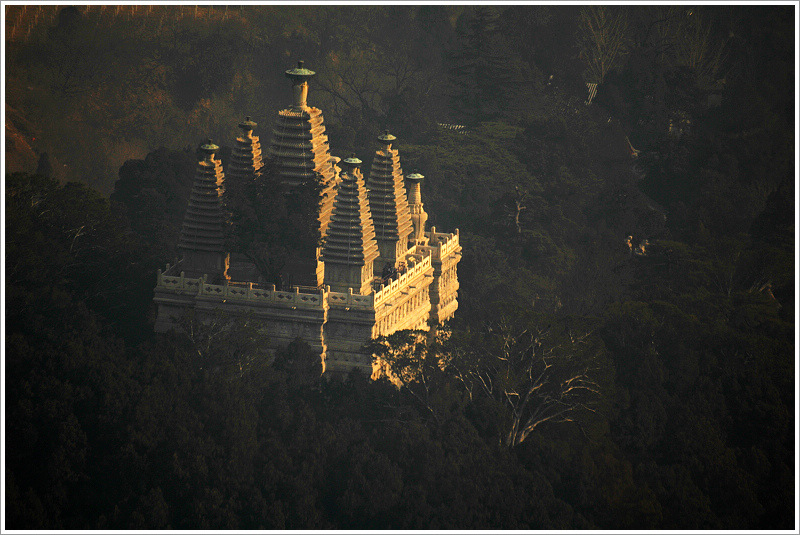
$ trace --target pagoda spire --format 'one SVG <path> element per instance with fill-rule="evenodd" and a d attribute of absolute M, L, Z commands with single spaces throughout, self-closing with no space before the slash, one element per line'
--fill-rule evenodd
<path fill-rule="evenodd" d="M 408 186 L 408 203 L 413 225 L 413 232 L 411 236 L 411 242 L 415 243 L 423 243 L 425 240 L 425 227 L 428 216 L 424 209 L 421 196 L 420 185 L 424 175 L 414 172 L 405 176 Z"/>
<path fill-rule="evenodd" d="M 292 81 L 293 89 L 293 108 L 298 109 L 302 109 L 307 108 L 308 80 L 317 73 L 304 67 L 304 61 L 300 60 L 296 68 L 285 71 L 285 76 Z"/>
<path fill-rule="evenodd" d="M 375 153 L 367 182 L 370 206 L 380 254 L 375 270 L 380 270 L 389 265 L 396 268 L 408 249 L 409 236 L 413 233 L 412 223 L 398 151 L 392 148 L 392 143 L 396 138 L 387 131 L 377 138 L 383 147 Z"/>
<path fill-rule="evenodd" d="M 212 280 L 227 278 L 228 256 L 225 252 L 224 228 L 225 220 L 221 197 L 224 191 L 224 176 L 220 160 L 214 159 L 215 154 L 220 148 L 208 139 L 205 144 L 200 147 L 203 157 L 198 163 L 177 247 L 183 252 L 183 270 L 189 276 L 195 277 L 205 275 L 210 276 Z"/>
<path fill-rule="evenodd" d="M 359 168 L 362 161 L 353 156 L 342 161 L 343 166 L 342 179 L 337 192 L 327 238 L 322 248 L 322 259 L 325 264 L 325 284 L 330 286 L 333 291 L 345 292 L 350 290 L 363 296 L 372 293 L 373 263 L 378 256 L 378 247 L 375 237 L 375 232 L 370 212 L 370 207 L 364 180 Z"/>
<path fill-rule="evenodd" d="M 260 170 L 263 164 L 261 146 L 259 137 L 253 135 L 253 131 L 257 124 L 248 116 L 238 125 L 242 132 L 236 139 L 232 152 L 230 162 L 227 167 L 227 179 L 239 184 L 243 184 L 254 179 L 256 175 Z"/>

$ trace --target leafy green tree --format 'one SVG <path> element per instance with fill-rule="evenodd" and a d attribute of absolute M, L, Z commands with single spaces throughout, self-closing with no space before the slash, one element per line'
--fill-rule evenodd
<path fill-rule="evenodd" d="M 442 373 L 441 358 L 434 344 L 436 334 L 419 331 L 404 330 L 369 341 L 366 347 L 375 360 L 373 377 L 378 378 L 385 377 L 399 387 L 403 387 L 417 402 L 422 409 L 439 424 L 441 423 L 441 391 L 448 378 Z"/>
<path fill-rule="evenodd" d="M 59 11 L 57 24 L 48 31 L 48 38 L 46 42 L 46 52 L 42 57 L 46 63 L 47 73 L 51 76 L 50 89 L 66 98 L 87 91 L 93 85 L 108 82 L 108 72 L 95 69 L 95 61 L 102 58 L 109 59 L 113 51 L 113 40 L 100 40 L 87 20 L 76 7 L 70 6 Z"/>
<path fill-rule="evenodd" d="M 323 178 L 320 174 L 296 187 L 288 189 L 283 187 L 273 167 L 268 163 L 260 171 L 256 179 L 246 184 L 234 184 L 230 195 L 226 195 L 226 206 L 232 215 L 232 228 L 229 238 L 230 250 L 243 254 L 257 266 L 264 280 L 269 281 L 281 287 L 282 275 L 288 275 L 286 265 L 293 261 L 307 263 L 307 259 L 314 259 L 321 240 L 318 215 L 324 187 Z"/>
<path fill-rule="evenodd" d="M 13 303 L 11 310 L 25 311 L 27 300 L 53 289 L 69 292 L 117 328 L 117 332 L 126 336 L 142 336 L 137 324 L 149 311 L 148 285 L 153 284 L 148 272 L 153 269 L 154 260 L 130 231 L 127 220 L 120 216 L 111 202 L 82 184 L 68 183 L 62 186 L 52 179 L 22 174 L 13 174 L 6 181 L 8 234 L 6 247 L 10 255 L 7 284 L 21 291 L 20 300 Z"/>
<path fill-rule="evenodd" d="M 170 260 L 176 256 L 175 246 L 186 206 L 196 162 L 191 150 L 172 151 L 162 147 L 150 153 L 142 160 L 127 160 L 119 170 L 119 178 L 115 184 L 111 199 L 125 206 L 127 216 L 130 220 L 133 230 L 149 243 L 157 247 L 165 261 Z"/>
<path fill-rule="evenodd" d="M 228 375 L 241 377 L 252 369 L 262 369 L 265 363 L 271 359 L 263 348 L 265 342 L 264 327 L 255 315 L 235 315 L 216 308 L 212 313 L 206 314 L 192 310 L 178 320 L 177 328 L 190 340 L 193 350 L 194 366 L 212 374 L 220 373 Z"/>
<path fill-rule="evenodd" d="M 61 185 L 49 178 L 17 174 L 7 177 L 7 250 L 14 256 L 7 273 L 6 344 L 7 398 L 14 410 L 7 423 L 18 439 L 9 441 L 7 464 L 12 483 L 9 520 L 15 525 L 48 528 L 92 525 L 92 503 L 104 510 L 110 500 L 121 497 L 122 489 L 103 496 L 106 462 L 124 447 L 131 400 L 139 390 L 123 339 L 136 342 L 147 335 L 140 329 L 150 304 L 139 299 L 146 290 L 143 274 L 126 270 L 146 271 L 135 259 L 146 262 L 137 243 L 130 236 L 124 218 L 119 218 L 106 200 L 84 186 L 73 183 Z"/>
<path fill-rule="evenodd" d="M 291 386 L 300 389 L 318 386 L 322 372 L 322 362 L 319 353 L 310 347 L 308 343 L 298 338 L 289 343 L 285 349 L 279 350 L 275 356 L 275 367 L 286 372 Z"/>

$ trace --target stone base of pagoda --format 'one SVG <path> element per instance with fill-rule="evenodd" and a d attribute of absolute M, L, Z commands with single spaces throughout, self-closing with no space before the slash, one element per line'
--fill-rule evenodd
<path fill-rule="evenodd" d="M 325 265 L 318 260 L 319 256 L 318 251 L 316 255 L 312 252 L 304 251 L 291 251 L 281 272 L 284 285 L 288 287 L 295 286 L 320 288 L 324 281 Z"/>
<path fill-rule="evenodd" d="M 361 295 L 370 295 L 373 291 L 372 283 L 374 278 L 372 261 L 366 265 L 342 264 L 329 261 L 325 263 L 325 284 L 330 286 L 331 291 L 337 292 L 348 293 L 351 289 L 353 293 Z"/>
<path fill-rule="evenodd" d="M 208 283 L 217 283 L 229 279 L 228 270 L 230 263 L 230 255 L 216 252 L 198 251 L 184 251 L 181 269 L 185 274 L 186 277 L 195 278 L 208 275 Z"/>

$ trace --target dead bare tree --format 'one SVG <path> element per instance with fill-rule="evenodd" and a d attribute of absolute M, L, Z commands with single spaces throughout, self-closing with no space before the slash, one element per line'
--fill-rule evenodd
<path fill-rule="evenodd" d="M 527 196 L 527 191 L 522 191 L 515 185 L 515 193 L 514 204 L 512 208 L 512 213 L 514 218 L 514 222 L 517 230 L 517 234 L 521 234 L 522 232 L 520 221 L 521 212 L 527 209 L 527 206 L 523 205 L 524 201 Z"/>
<path fill-rule="evenodd" d="M 339 120 L 356 117 L 362 125 L 364 120 L 379 123 L 407 100 L 416 100 L 431 93 L 438 82 L 431 61 L 424 61 L 425 51 L 419 44 L 419 35 L 410 28 L 406 32 L 394 28 L 386 13 L 375 9 L 344 10 L 332 9 L 315 10 L 315 21 L 309 24 L 310 32 L 319 43 L 320 56 L 315 68 L 317 76 L 314 82 L 315 91 L 330 116 Z"/>
<path fill-rule="evenodd" d="M 371 341 L 367 347 L 375 358 L 373 378 L 387 377 L 399 388 L 403 388 L 428 412 L 436 423 L 441 422 L 442 401 L 438 394 L 446 384 L 459 384 L 470 401 L 481 398 L 491 400 L 496 408 L 499 442 L 508 448 L 520 445 L 536 430 L 546 423 L 576 422 L 583 429 L 581 422 L 587 413 L 594 413 L 601 396 L 599 377 L 602 371 L 598 356 L 604 351 L 602 344 L 590 329 L 582 328 L 576 333 L 570 325 L 563 322 L 540 329 L 532 322 L 520 320 L 518 314 L 510 314 L 477 331 L 466 329 L 452 331 L 445 327 L 437 332 L 436 341 L 430 342 L 422 331 L 402 331 Z"/>
<path fill-rule="evenodd" d="M 195 314 L 193 310 L 178 318 L 178 327 L 191 344 L 192 359 L 197 367 L 213 373 L 224 371 L 232 377 L 241 377 L 260 363 L 267 362 L 270 358 L 265 349 L 266 339 L 263 327 L 259 321 L 250 314 L 235 317 L 219 309 L 215 309 L 206 313 Z"/>
<path fill-rule="evenodd" d="M 553 423 L 575 422 L 578 414 L 597 411 L 593 406 L 600 397 L 602 389 L 593 376 L 599 369 L 595 356 L 601 349 L 591 331 L 576 334 L 568 327 L 555 333 L 552 325 L 542 329 L 531 326 L 523 327 L 506 320 L 500 320 L 475 338 L 463 338 L 453 346 L 447 348 L 446 370 L 461 381 L 470 397 L 481 394 L 490 398 L 503 408 L 506 416 L 500 438 L 503 446 L 514 447 L 522 443 L 540 426 L 548 422 Z"/>

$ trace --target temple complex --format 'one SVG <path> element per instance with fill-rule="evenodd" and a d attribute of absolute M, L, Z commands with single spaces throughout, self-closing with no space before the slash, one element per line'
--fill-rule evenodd
<path fill-rule="evenodd" d="M 341 374 L 357 369 L 372 374 L 372 358 L 363 347 L 372 338 L 406 329 L 430 330 L 454 315 L 457 308 L 457 267 L 461 254 L 458 229 L 448 234 L 426 229 L 427 215 L 423 208 L 420 186 L 423 177 L 419 172 L 403 176 L 399 151 L 391 146 L 396 138 L 387 131 L 377 138 L 380 144 L 365 179 L 361 160 L 353 156 L 343 159 L 331 155 L 321 110 L 307 105 L 308 81 L 315 74 L 300 63 L 285 73 L 292 83 L 293 105 L 278 112 L 267 154 L 262 157 L 260 139 L 252 133 L 257 124 L 248 117 L 239 126 L 243 132 L 235 141 L 227 171 L 233 185 L 264 179 L 260 172 L 266 162 L 287 192 L 313 181 L 319 186 L 317 227 L 321 238 L 316 250 L 291 251 L 284 268 L 291 287 L 278 289 L 266 283 L 252 265 L 225 250 L 225 176 L 220 160 L 214 158 L 220 148 L 209 141 L 201 147 L 203 157 L 198 163 L 178 245 L 183 258 L 158 273 L 154 300 L 158 307 L 155 329 L 161 333 L 176 327 L 179 319 L 191 309 L 200 318 L 218 309 L 235 316 L 246 314 L 259 320 L 273 352 L 300 337 L 319 353 L 325 374 Z"/>

